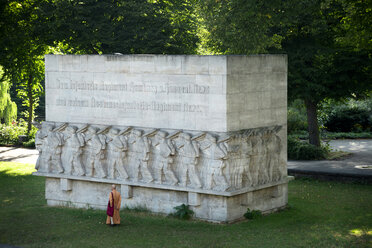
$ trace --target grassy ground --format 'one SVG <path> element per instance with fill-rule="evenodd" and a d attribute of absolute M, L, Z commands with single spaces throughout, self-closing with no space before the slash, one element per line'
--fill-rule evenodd
<path fill-rule="evenodd" d="M 0 162 L 0 244 L 11 244 L 23 247 L 359 247 L 372 247 L 372 185 L 345 184 L 332 182 L 321 182 L 310 180 L 297 180 L 289 182 L 289 209 L 281 212 L 251 220 L 229 225 L 213 224 L 197 221 L 183 221 L 168 217 L 153 215 L 149 213 L 125 210 L 121 211 L 122 225 L 112 228 L 105 225 L 105 211 L 47 207 L 44 197 L 44 178 L 31 176 L 32 166 L 12 163 Z"/>

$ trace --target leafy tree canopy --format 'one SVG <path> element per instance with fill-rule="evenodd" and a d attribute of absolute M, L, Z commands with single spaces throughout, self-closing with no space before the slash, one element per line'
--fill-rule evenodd
<path fill-rule="evenodd" d="M 16 120 L 17 114 L 17 108 L 16 104 L 12 101 L 9 93 L 10 83 L 2 79 L 0 85 L 0 123 L 5 123 L 6 125 L 10 125 L 14 119 L 15 120 Z M 1 66 L 0 69 L 0 78 L 2 78 L 3 74 Z"/>
<path fill-rule="evenodd" d="M 204 24 L 209 32 L 208 45 L 214 50 L 224 54 L 275 53 L 288 53 L 288 86 L 290 99 L 304 99 L 306 104 L 309 124 L 310 143 L 320 145 L 318 124 L 316 119 L 318 103 L 327 98 L 339 99 L 352 96 L 357 97 L 365 94 L 372 90 L 371 75 L 371 26 L 371 1 L 333 0 L 295 0 L 281 1 L 277 0 L 263 1 L 223 0 L 207 0 L 199 2 Z"/>
<path fill-rule="evenodd" d="M 193 5 L 195 0 L 83 0 L 79 1 L 61 0 L 25 0 L 19 1 L 5 0 L 0 2 L 0 48 L 0 64 L 4 70 L 4 75 L 13 85 L 22 101 L 22 105 L 26 108 L 24 115 L 28 118 L 29 131 L 34 117 L 34 112 L 38 104 L 39 98 L 43 93 L 42 83 L 44 79 L 44 54 L 51 52 L 57 52 L 77 54 L 128 53 L 191 54 L 196 52 L 198 39 L 196 18 Z"/>
<path fill-rule="evenodd" d="M 17 89 L 18 97 L 22 99 L 22 103 L 26 108 L 25 116 L 28 120 L 28 130 L 31 130 L 31 123 L 34 118 L 34 111 L 38 104 L 38 100 L 43 91 L 41 84 L 44 78 L 43 56 L 47 51 L 48 48 L 35 33 L 35 24 L 37 20 L 36 12 L 38 8 L 38 1 L 31 1 L 26 0 L 22 1 L 1 1 L 0 8 L 2 18 L 0 28 L 0 47 L 3 47 L 0 51 L 0 65 L 3 67 L 4 73 L 2 81 L 7 80 Z"/>
<path fill-rule="evenodd" d="M 84 53 L 88 54 L 97 53 L 103 54 L 118 53 L 128 54 L 132 53 L 181 54 L 191 54 L 196 52 L 198 38 L 196 34 L 197 26 L 192 1 L 184 0 L 153 1 L 143 0 L 97 0 L 65 1 L 43 1 L 40 6 L 38 14 L 41 25 L 38 30 L 46 43 L 51 45 L 61 42 L 66 53 Z"/>

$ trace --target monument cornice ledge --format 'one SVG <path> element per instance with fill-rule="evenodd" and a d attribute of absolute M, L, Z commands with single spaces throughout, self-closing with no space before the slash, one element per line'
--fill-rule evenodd
<path fill-rule="evenodd" d="M 76 122 L 78 121 L 73 122 L 51 121 L 43 121 L 47 125 L 51 124 L 56 126 L 66 124 L 70 125 L 74 125 L 78 127 L 85 126 L 90 126 L 100 128 L 112 128 L 125 129 L 125 128 L 141 130 L 146 133 L 149 132 L 153 132 L 164 131 L 171 135 L 178 132 L 183 132 L 188 133 L 192 135 L 199 136 L 206 134 L 211 134 L 219 136 L 223 136 L 223 138 L 227 138 L 225 136 L 243 135 L 250 132 L 255 130 L 258 131 L 262 130 L 267 130 L 281 127 L 286 126 L 287 122 L 277 122 L 279 121 L 267 123 L 258 127 L 252 127 L 240 129 L 236 129 L 221 131 L 215 131 L 195 129 L 177 128 L 171 128 L 164 126 L 156 127 L 141 125 L 142 126 L 137 126 L 121 124 L 110 125 L 103 123 L 96 123 Z"/>
<path fill-rule="evenodd" d="M 230 191 L 224 191 L 226 192 L 212 190 L 200 189 L 195 189 L 186 187 L 178 186 L 166 185 L 162 185 L 151 183 L 140 182 L 136 182 L 128 180 L 123 180 L 100 178 L 91 178 L 80 176 L 69 175 L 61 174 L 48 173 L 38 172 L 33 172 L 32 175 L 37 176 L 41 176 L 49 178 L 69 179 L 70 180 L 84 181 L 100 183 L 116 184 L 121 185 L 126 185 L 138 187 L 150 188 L 166 190 L 170 190 L 186 192 L 198 193 L 202 194 L 224 196 L 234 196 L 246 193 L 251 192 L 257 191 L 266 188 L 273 187 L 288 183 L 288 179 L 286 178 L 279 181 L 273 182 L 268 183 L 251 187 L 246 187 L 238 190 Z"/>

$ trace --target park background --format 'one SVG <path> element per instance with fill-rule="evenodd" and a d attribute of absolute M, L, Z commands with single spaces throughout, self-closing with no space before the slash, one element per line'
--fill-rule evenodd
<path fill-rule="evenodd" d="M 85 0 L 77 1 L 55 0 L 34 0 L 14 1 L 2 0 L 0 7 L 0 145 L 34 147 L 34 139 L 37 129 L 31 123 L 45 119 L 44 54 L 185 54 L 211 55 L 244 54 L 288 54 L 288 158 L 298 160 L 339 159 L 350 155 L 346 152 L 332 150 L 328 144 L 330 139 L 357 138 L 372 138 L 372 0 L 271 0 L 267 1 L 223 0 Z M 275 223 L 287 232 L 297 233 L 282 239 L 283 245 L 292 237 L 298 246 L 347 247 L 361 247 L 371 245 L 371 213 L 365 202 L 371 202 L 371 185 L 353 185 L 298 180 L 290 183 L 289 204 L 295 205 L 286 212 L 256 220 L 250 224 L 239 224 L 242 230 L 235 226 L 225 233 L 222 227 L 196 222 L 190 223 L 176 222 L 184 232 L 177 232 L 176 237 L 198 235 L 199 229 L 189 233 L 190 225 L 213 230 L 217 228 L 222 236 L 228 236 L 235 232 L 242 236 L 260 226 L 267 236 L 264 226 L 273 232 L 271 236 L 280 235 L 271 229 Z M 18 204 L 23 207 L 37 212 L 44 208 L 42 179 L 36 179 L 15 169 L 17 165 L 1 164 L 1 196 L 0 243 L 17 243 L 18 235 L 10 234 L 6 227 L 10 225 L 9 230 L 22 230 L 23 222 L 15 221 L 9 216 L 9 208 Z M 84 222 L 90 213 L 98 220 L 100 212 L 64 209 L 61 216 L 57 210 L 48 208 L 49 218 L 55 213 L 62 219 L 78 215 L 77 219 L 90 226 L 93 222 Z M 135 225 L 154 220 L 157 225 L 171 220 L 127 210 Z M 306 227 L 316 229 L 313 236 L 308 232 L 299 233 L 297 220 L 303 219 Z M 10 200 L 15 192 L 28 196 L 35 194 L 35 198 L 24 202 L 19 199 Z M 227 247 L 229 243 L 222 241 L 209 245 L 204 240 L 197 246 L 212 247 Z M 33 211 L 14 210 L 13 216 L 28 216 Z M 32 225 L 47 227 L 35 219 L 26 219 Z M 31 239 L 18 239 L 22 246 L 31 243 Z M 282 222 L 295 221 L 293 230 Z M 245 240 L 253 241 L 253 236 L 248 235 Z M 26 232 L 23 238 L 27 237 L 35 232 Z M 192 243 L 186 243 L 184 247 L 193 247 Z M 246 244 L 230 241 L 237 246 Z M 45 237 L 40 241 L 53 242 Z M 329 197 L 330 191 L 338 198 Z M 313 217 L 319 221 L 311 224 Z M 263 246 L 274 246 L 273 242 Z M 318 198 L 323 200 L 314 205 Z M 156 237 L 157 231 L 150 230 Z M 9 186 L 13 191 L 5 190 Z"/>

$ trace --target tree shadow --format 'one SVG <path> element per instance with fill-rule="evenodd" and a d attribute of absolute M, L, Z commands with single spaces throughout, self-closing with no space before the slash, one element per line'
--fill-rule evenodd
<path fill-rule="evenodd" d="M 34 172 L 36 171 L 34 167 L 34 165 L 30 164 L 17 163 L 11 162 L 0 162 L 0 177 L 6 177 L 25 176 L 32 176 L 32 172 Z"/>
<path fill-rule="evenodd" d="M 8 158 L 0 156 L 0 161 L 9 162 L 11 162 L 18 159 L 26 158 L 31 157 L 36 155 L 32 154 L 23 154 L 25 155 L 21 155 L 9 157 Z"/>
<path fill-rule="evenodd" d="M 2 153 L 9 152 L 9 151 L 17 149 L 17 147 L 5 147 L 10 149 L 8 149 L 0 150 L 0 155 Z"/>

